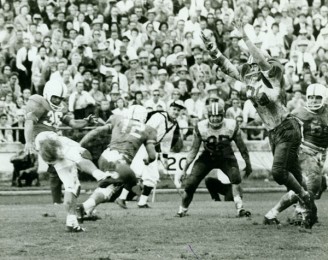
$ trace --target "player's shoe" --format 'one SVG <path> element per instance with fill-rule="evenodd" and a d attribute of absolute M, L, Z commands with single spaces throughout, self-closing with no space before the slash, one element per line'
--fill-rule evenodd
<path fill-rule="evenodd" d="M 180 218 L 184 217 L 189 216 L 187 213 L 187 211 L 182 211 L 184 212 L 180 212 L 176 213 L 175 217 L 180 217 Z"/>
<path fill-rule="evenodd" d="M 147 204 L 143 204 L 145 205 L 138 205 L 138 208 L 152 208 Z"/>
<path fill-rule="evenodd" d="M 86 230 L 80 226 L 76 226 L 74 227 L 70 226 L 66 226 L 66 232 L 75 233 L 83 232 Z"/>
<path fill-rule="evenodd" d="M 318 221 L 317 216 L 317 208 L 315 204 L 314 199 L 308 192 L 307 195 L 301 198 L 300 201 L 301 205 L 305 208 L 306 211 L 303 214 L 303 220 L 301 226 L 305 228 L 306 229 L 311 229 L 314 224 Z"/>
<path fill-rule="evenodd" d="M 266 225 L 279 225 L 280 223 L 280 221 L 276 218 L 268 219 L 270 218 L 264 217 L 263 224 Z"/>
<path fill-rule="evenodd" d="M 116 204 L 120 206 L 120 207 L 124 209 L 128 209 L 127 204 L 126 206 L 126 201 L 122 199 L 119 199 L 119 198 L 115 200 Z"/>
<path fill-rule="evenodd" d="M 101 217 L 92 212 L 93 213 L 87 214 L 85 211 L 83 204 L 78 204 L 76 208 L 77 214 L 77 218 L 79 223 L 83 223 L 83 221 L 96 221 L 101 219 Z"/>
<path fill-rule="evenodd" d="M 241 209 L 238 213 L 238 217 L 242 218 L 243 217 L 250 217 L 251 216 L 251 212 L 244 209 Z"/>

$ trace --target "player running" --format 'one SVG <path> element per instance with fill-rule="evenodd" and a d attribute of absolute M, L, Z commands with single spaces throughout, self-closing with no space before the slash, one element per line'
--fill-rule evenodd
<path fill-rule="evenodd" d="M 310 84 L 306 91 L 306 107 L 301 107 L 292 113 L 303 122 L 303 139 L 300 148 L 300 165 L 303 171 L 304 180 L 311 197 L 321 193 L 322 186 L 326 184 L 321 182 L 325 180 L 322 173 L 326 150 L 328 146 L 328 110 L 327 105 L 325 105 L 327 89 L 326 87 L 320 84 Z M 298 201 L 296 194 L 292 191 L 290 191 L 284 195 L 278 203 L 265 215 L 264 224 L 279 224 L 277 217 L 278 214 L 290 206 Z M 297 222 L 302 221 L 302 212 L 305 210 L 299 205 L 297 206 L 295 216 L 298 216 Z"/>
<path fill-rule="evenodd" d="M 112 132 L 112 137 L 109 146 L 101 155 L 98 162 L 99 168 L 105 171 L 115 172 L 112 177 L 108 178 L 100 183 L 98 188 L 94 192 L 79 208 L 81 216 L 81 220 L 90 218 L 94 209 L 97 205 L 110 199 L 115 187 L 115 186 L 123 184 L 126 191 L 130 192 L 133 186 L 137 185 L 137 179 L 134 172 L 131 170 L 130 165 L 141 145 L 144 145 L 148 155 L 142 159 L 146 165 L 153 162 L 156 158 L 155 144 L 156 142 L 157 133 L 155 129 L 145 124 L 147 116 L 147 109 L 139 105 L 134 105 L 129 108 L 129 118 L 121 118 L 116 116 L 111 119 L 111 125 L 106 125 L 95 129 L 88 133 L 81 141 L 81 146 L 85 145 L 104 132 Z"/>
<path fill-rule="evenodd" d="M 208 108 L 208 118 L 197 123 L 194 132 L 194 139 L 191 150 L 186 159 L 186 163 L 182 175 L 186 175 L 187 170 L 198 154 L 201 144 L 204 143 L 204 151 L 202 151 L 193 166 L 190 176 L 187 177 L 184 191 L 182 197 L 182 203 L 176 216 L 181 217 L 186 216 L 190 204 L 197 188 L 200 183 L 211 170 L 216 169 L 221 169 L 227 175 L 232 185 L 233 198 L 237 211 L 239 217 L 249 216 L 252 214 L 243 208 L 243 204 L 240 192 L 241 175 L 240 174 L 238 164 L 231 145 L 232 140 L 235 142 L 246 164 L 246 174 L 249 175 L 252 169 L 247 148 L 242 139 L 239 128 L 235 120 L 224 118 L 224 109 L 221 104 L 214 102 Z"/>
<path fill-rule="evenodd" d="M 91 157 L 88 151 L 80 146 L 78 143 L 64 136 L 59 136 L 54 132 L 46 131 L 39 134 L 38 135 L 35 140 L 35 147 L 44 161 L 55 168 L 59 177 L 63 184 L 65 189 L 64 199 L 64 203 L 67 214 L 66 221 L 66 230 L 69 232 L 83 232 L 84 230 L 78 223 L 76 212 L 76 207 L 77 197 L 79 196 L 80 188 L 80 183 L 78 177 L 77 170 L 83 163 L 86 157 Z"/>
<path fill-rule="evenodd" d="M 244 82 L 247 87 L 246 95 L 252 102 L 269 133 L 269 138 L 274 158 L 271 172 L 273 177 L 278 184 L 286 186 L 288 190 L 294 191 L 306 208 L 304 224 L 305 228 L 311 228 L 315 222 L 317 210 L 314 202 L 314 198 L 307 192 L 302 180 L 302 174 L 298 158 L 298 149 L 301 143 L 301 128 L 299 120 L 294 116 L 290 115 L 286 107 L 286 99 L 283 74 L 283 67 L 279 62 L 264 54 L 249 40 L 244 30 L 244 24 L 240 21 L 236 21 L 235 25 L 242 35 L 251 55 L 248 63 L 242 65 L 239 70 L 232 64 L 203 33 L 202 38 L 211 56 L 216 62 L 223 72 L 237 80 Z"/>
<path fill-rule="evenodd" d="M 24 133 L 26 141 L 25 150 L 26 153 L 31 153 L 35 152 L 35 146 L 34 141 L 38 134 L 46 131 L 55 132 L 62 123 L 76 129 L 80 129 L 88 125 L 93 122 L 93 117 L 91 116 L 82 120 L 75 120 L 67 114 L 67 110 L 63 101 L 66 97 L 67 93 L 66 85 L 61 82 L 55 81 L 48 81 L 45 86 L 43 93 L 43 96 L 37 95 L 32 95 L 29 99 L 26 106 L 26 117 Z M 81 170 L 93 176 L 98 181 L 107 177 L 108 175 L 96 168 L 96 167 L 89 159 L 81 159 L 80 166 Z M 52 191 L 58 192 L 56 188 L 50 182 Z M 55 172 L 55 178 L 51 179 L 58 179 Z M 61 194 L 61 189 L 59 189 L 59 193 Z M 49 168 L 52 168 L 51 164 Z M 52 170 L 48 171 L 52 173 Z M 56 194 L 52 195 L 56 197 Z"/>

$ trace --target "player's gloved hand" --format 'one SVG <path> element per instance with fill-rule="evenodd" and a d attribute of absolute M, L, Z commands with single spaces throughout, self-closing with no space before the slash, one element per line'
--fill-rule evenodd
<path fill-rule="evenodd" d="M 149 165 L 149 158 L 147 157 L 148 158 L 144 158 L 143 161 L 145 165 Z"/>
<path fill-rule="evenodd" d="M 26 143 L 25 146 L 24 151 L 26 154 L 30 154 L 31 155 L 36 153 L 35 147 L 33 143 Z"/>
<path fill-rule="evenodd" d="M 204 44 L 206 48 L 209 52 L 211 57 L 213 58 L 211 59 L 216 59 L 220 53 L 220 52 L 217 47 L 216 44 L 211 41 L 209 37 L 204 34 L 204 32 L 201 32 L 201 38 L 204 43 Z"/>
<path fill-rule="evenodd" d="M 250 164 L 248 164 L 250 163 L 246 164 L 246 166 L 244 170 L 245 173 L 244 178 L 248 178 L 249 176 L 252 172 L 252 168 Z"/>

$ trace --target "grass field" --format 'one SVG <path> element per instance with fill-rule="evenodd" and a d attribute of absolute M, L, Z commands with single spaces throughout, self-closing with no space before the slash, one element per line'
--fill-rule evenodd
<path fill-rule="evenodd" d="M 120 209 L 115 203 L 102 204 L 98 209 L 98 213 L 103 219 L 96 222 L 86 222 L 82 225 L 88 230 L 83 233 L 68 233 L 64 232 L 65 220 L 65 213 L 62 205 L 53 206 L 50 202 L 50 195 L 42 196 L 26 196 L 0 197 L 0 221 L 1 225 L 0 240 L 0 259 L 104 259 L 119 260 L 132 259 L 141 260 L 166 259 L 170 260 L 177 259 L 328 259 L 328 237 L 327 233 L 328 221 L 327 194 L 318 202 L 320 224 L 314 227 L 311 234 L 299 232 L 298 228 L 285 224 L 287 216 L 292 214 L 290 209 L 279 217 L 284 223 L 280 229 L 274 226 L 266 226 L 262 225 L 263 214 L 281 197 L 281 193 L 245 194 L 246 208 L 251 210 L 253 214 L 251 219 L 240 219 L 235 217 L 235 211 L 233 202 L 217 202 L 211 201 L 208 194 L 196 194 L 189 212 L 190 216 L 183 218 L 174 217 L 180 203 L 180 198 L 178 194 L 157 194 L 156 203 L 152 204 L 152 209 L 138 209 L 135 202 L 128 202 L 129 210 Z M 87 195 L 83 195 L 79 200 L 83 201 Z"/>

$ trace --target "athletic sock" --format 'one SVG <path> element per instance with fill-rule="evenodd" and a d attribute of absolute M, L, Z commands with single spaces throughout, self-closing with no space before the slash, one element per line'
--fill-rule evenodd
<path fill-rule="evenodd" d="M 96 202 L 94 198 L 90 198 L 86 200 L 83 204 L 84 209 L 86 214 L 89 215 L 90 215 L 95 208 L 96 206 Z"/>
<path fill-rule="evenodd" d="M 119 199 L 126 200 L 129 192 L 127 189 L 123 188 L 123 189 L 119 197 Z"/>
<path fill-rule="evenodd" d="M 78 222 L 77 217 L 76 215 L 67 215 L 66 222 L 66 226 L 73 227 L 79 226 Z"/>

